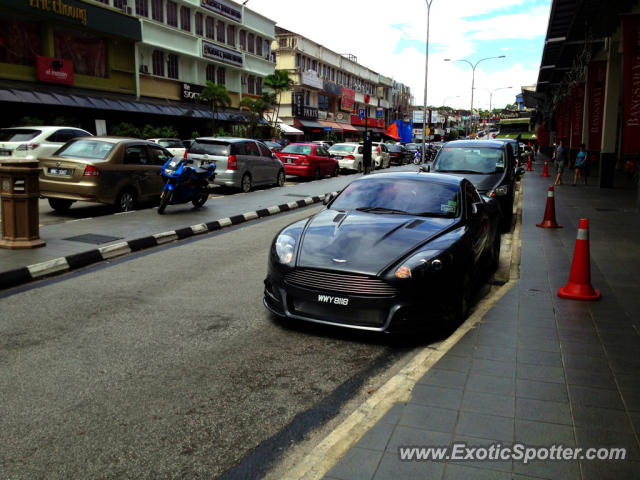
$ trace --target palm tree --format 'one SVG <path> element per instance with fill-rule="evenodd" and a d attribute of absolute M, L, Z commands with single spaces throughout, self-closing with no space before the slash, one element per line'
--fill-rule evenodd
<path fill-rule="evenodd" d="M 206 85 L 200 94 L 200 98 L 211 103 L 213 119 L 212 128 L 213 126 L 213 134 L 215 134 L 216 118 L 216 113 L 219 107 L 228 106 L 231 104 L 231 98 L 225 86 L 220 84 L 215 84 L 211 81 L 207 80 Z"/>
<path fill-rule="evenodd" d="M 274 129 L 275 128 L 278 120 L 281 101 L 281 96 L 283 92 L 291 90 L 294 84 L 293 80 L 289 76 L 289 72 L 286 70 L 275 70 L 274 73 L 269 75 L 264 78 L 264 85 L 270 88 L 277 99 L 275 115 L 271 118 Z"/>
<path fill-rule="evenodd" d="M 275 96 L 268 93 L 263 93 L 261 97 L 254 99 L 250 97 L 244 97 L 240 103 L 240 106 L 248 109 L 251 113 L 250 129 L 251 129 L 249 137 L 255 136 L 255 129 L 260 119 L 263 118 L 265 112 L 273 107 Z"/>

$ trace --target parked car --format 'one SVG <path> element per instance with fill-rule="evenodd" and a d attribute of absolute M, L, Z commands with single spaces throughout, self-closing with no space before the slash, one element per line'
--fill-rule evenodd
<path fill-rule="evenodd" d="M 36 160 L 40 157 L 52 154 L 70 140 L 79 137 L 88 137 L 93 135 L 84 130 L 75 127 L 55 126 L 29 126 L 27 127 L 16 127 L 0 129 L 0 161 L 7 160 Z"/>
<path fill-rule="evenodd" d="M 446 143 L 435 158 L 432 172 L 445 173 L 466 178 L 473 183 L 480 193 L 494 198 L 498 201 L 502 215 L 502 231 L 508 231 L 511 226 L 517 172 L 515 160 L 510 146 L 505 142 L 493 140 L 459 140 Z"/>
<path fill-rule="evenodd" d="M 333 145 L 329 150 L 329 154 L 338 161 L 341 170 L 352 170 L 359 172 L 363 172 L 363 146 L 357 143 L 351 143 L 348 142 L 344 143 L 338 143 Z"/>
<path fill-rule="evenodd" d="M 194 140 L 192 139 L 188 139 L 186 140 L 181 140 L 184 146 L 187 150 L 189 149 L 191 144 L 192 144 Z"/>
<path fill-rule="evenodd" d="M 390 162 L 399 165 L 403 165 L 411 161 L 412 155 L 404 146 L 397 144 L 390 144 L 386 146 L 390 156 Z"/>
<path fill-rule="evenodd" d="M 511 146 L 517 165 L 521 165 L 523 162 L 523 156 L 521 155 L 521 151 L 519 143 L 516 139 L 504 138 L 495 138 L 494 141 L 498 141 L 507 143 Z"/>
<path fill-rule="evenodd" d="M 376 169 L 383 168 L 389 168 L 390 164 L 390 156 L 386 144 L 379 142 L 372 142 L 372 160 L 374 163 Z"/>
<path fill-rule="evenodd" d="M 240 189 L 243 192 L 249 192 L 253 187 L 261 185 L 272 185 L 283 186 L 285 182 L 285 171 L 282 163 L 264 143 L 252 139 L 228 137 L 201 137 L 194 140 L 187 154 L 188 158 L 193 160 L 198 167 L 214 162 L 216 166 L 216 173 L 214 184 Z"/>
<path fill-rule="evenodd" d="M 319 179 L 325 176 L 337 176 L 340 168 L 338 161 L 330 156 L 329 152 L 321 145 L 313 143 L 293 143 L 288 145 L 276 154 L 283 163 L 287 175 L 292 175 L 310 178 Z"/>
<path fill-rule="evenodd" d="M 173 156 L 182 157 L 185 155 L 186 147 L 182 140 L 174 138 L 153 138 L 148 140 L 156 143 L 167 149 Z"/>
<path fill-rule="evenodd" d="M 67 211 L 74 201 L 96 202 L 115 205 L 119 211 L 128 211 L 134 209 L 139 202 L 158 200 L 164 184 L 160 175 L 162 166 L 172 155 L 168 150 L 153 142 L 137 139 L 117 137 L 85 137 L 71 140 L 51 156 L 41 157 L 39 162 L 42 169 L 39 179 L 40 194 L 47 199 L 52 208 L 58 211 Z"/>
<path fill-rule="evenodd" d="M 361 177 L 352 182 L 335 197 L 325 197 L 326 207 L 312 217 L 291 224 L 276 234 L 270 249 L 263 304 L 276 316 L 302 321 L 380 332 L 407 330 L 416 327 L 432 329 L 442 321 L 458 324 L 466 317 L 477 281 L 498 267 L 500 249 L 499 214 L 495 200 L 482 198 L 468 180 L 454 176 L 408 172 L 395 172 Z"/>
<path fill-rule="evenodd" d="M 283 146 L 280 143 L 268 140 L 263 140 L 262 143 L 263 143 L 270 149 L 272 153 L 275 153 L 281 150 L 282 150 Z"/>
<path fill-rule="evenodd" d="M 311 142 L 322 146 L 326 149 L 329 150 L 333 144 L 333 142 L 322 140 L 317 140 Z"/>

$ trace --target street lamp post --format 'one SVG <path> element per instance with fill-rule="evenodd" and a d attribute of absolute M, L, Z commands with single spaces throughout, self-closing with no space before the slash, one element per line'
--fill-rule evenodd
<path fill-rule="evenodd" d="M 488 92 L 489 92 L 490 98 L 489 108 L 489 112 L 492 112 L 492 97 L 495 92 L 504 89 L 511 89 L 514 87 L 509 86 L 507 87 L 501 87 L 491 90 L 487 89 L 483 89 Z"/>
<path fill-rule="evenodd" d="M 422 160 L 424 163 L 425 155 L 425 148 L 427 125 L 427 109 L 428 79 L 429 46 L 429 39 L 430 17 L 430 10 L 433 0 L 425 0 L 427 8 L 427 23 L 426 46 L 425 74 L 424 96 L 423 107 L 423 124 L 422 147 Z"/>
<path fill-rule="evenodd" d="M 468 60 L 464 59 L 452 60 L 455 62 L 464 62 L 470 65 L 472 69 L 472 74 L 471 97 L 471 103 L 470 114 L 471 116 L 470 125 L 472 124 L 473 116 L 474 91 L 475 89 L 475 71 L 478 64 L 485 60 L 494 59 L 505 58 L 505 54 L 500 56 L 488 57 L 480 59 L 474 64 Z M 446 59 L 443 61 L 453 61 L 450 59 Z"/>

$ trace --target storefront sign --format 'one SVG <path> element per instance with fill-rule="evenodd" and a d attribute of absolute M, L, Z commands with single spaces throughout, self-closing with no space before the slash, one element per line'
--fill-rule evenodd
<path fill-rule="evenodd" d="M 624 61 L 623 74 L 623 123 L 622 154 L 636 154 L 640 149 L 640 15 L 623 16 L 623 42 Z"/>
<path fill-rule="evenodd" d="M 53 13 L 78 21 L 86 26 L 87 24 L 87 9 L 67 3 L 65 3 L 61 0 L 28 0 L 30 8 L 31 7 Z"/>
<path fill-rule="evenodd" d="M 304 93 L 295 93 L 292 95 L 293 99 L 292 106 L 293 116 L 304 119 L 318 119 L 318 109 L 313 107 L 309 107 L 304 105 Z"/>
<path fill-rule="evenodd" d="M 73 85 L 74 80 L 73 65 L 73 61 L 54 58 L 40 56 L 36 56 L 36 65 L 37 79 L 44 82 L 55 83 L 60 84 Z"/>
<path fill-rule="evenodd" d="M 328 93 L 336 96 L 340 96 L 342 93 L 342 87 L 332 82 L 326 82 L 326 80 L 323 84 L 323 90 Z"/>
<path fill-rule="evenodd" d="M 598 61 L 596 62 L 591 62 L 588 67 L 588 94 L 589 116 L 588 125 L 589 123 L 589 141 L 588 146 L 589 150 L 599 151 L 601 147 L 603 120 L 607 61 Z"/>
<path fill-rule="evenodd" d="M 367 126 L 379 128 L 385 128 L 385 120 L 381 118 L 377 119 L 368 117 L 366 121 Z M 351 125 L 365 126 L 365 119 L 361 120 L 358 115 L 351 115 Z"/>
<path fill-rule="evenodd" d="M 231 2 L 227 2 L 222 0 L 202 0 L 201 3 L 202 7 L 212 11 L 226 17 L 241 23 L 242 21 L 242 11 L 239 9 L 232 6 Z"/>
<path fill-rule="evenodd" d="M 579 83 L 574 87 L 572 96 L 571 121 L 571 142 L 570 147 L 576 149 L 580 148 L 582 141 L 583 120 L 584 106 L 585 85 L 583 83 Z"/>
<path fill-rule="evenodd" d="M 301 83 L 304 85 L 319 89 L 323 89 L 323 81 L 321 80 L 316 72 L 312 70 L 303 71 L 301 75 Z"/>
<path fill-rule="evenodd" d="M 319 110 L 318 113 L 318 119 L 322 120 L 326 120 L 328 116 L 328 112 L 323 110 Z"/>
<path fill-rule="evenodd" d="M 381 98 L 380 99 L 384 98 L 384 87 L 377 87 L 376 90 L 376 94 L 377 98 Z"/>
<path fill-rule="evenodd" d="M 355 90 L 346 88 L 343 87 L 341 91 L 341 110 L 348 111 L 352 111 L 354 106 L 355 98 Z"/>
<path fill-rule="evenodd" d="M 236 66 L 243 66 L 243 56 L 235 51 L 221 47 L 205 41 L 202 41 L 202 53 L 203 57 L 211 59 L 228 64 Z"/>
<path fill-rule="evenodd" d="M 204 89 L 204 87 L 200 85 L 183 82 L 181 85 L 181 98 L 186 101 L 193 102 L 198 102 L 200 99 L 200 94 Z"/>

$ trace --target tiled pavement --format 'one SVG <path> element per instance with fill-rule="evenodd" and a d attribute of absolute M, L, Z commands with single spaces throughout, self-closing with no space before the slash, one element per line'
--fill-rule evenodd
<path fill-rule="evenodd" d="M 523 205 L 521 279 L 416 385 L 409 403 L 397 403 L 327 474 L 325 479 L 544 479 L 627 480 L 640 478 L 640 355 L 640 216 L 635 208 L 635 191 L 628 188 L 606 189 L 564 186 L 556 188 L 556 212 L 563 229 L 547 230 L 535 227 L 542 219 L 549 180 L 541 178 L 539 170 L 525 176 Z M 399 461 L 398 446 L 442 446 L 458 440 L 474 446 L 488 446 L 496 441 L 508 446 L 518 441 L 529 446 L 627 447 L 627 461 L 539 461 L 530 463 L 477 461 L 453 462 Z M 580 216 L 590 219 L 592 284 L 603 292 L 600 302 L 561 300 L 555 291 L 567 282 Z"/>

